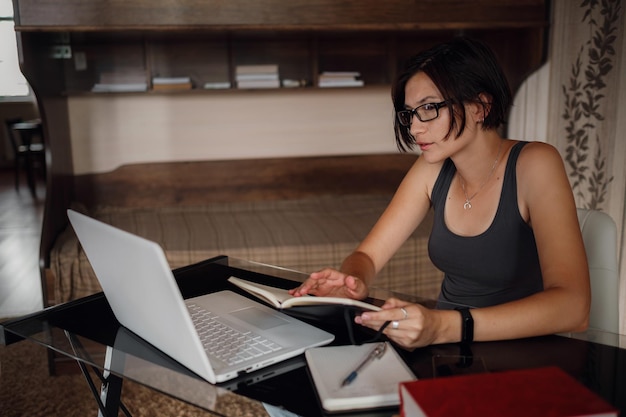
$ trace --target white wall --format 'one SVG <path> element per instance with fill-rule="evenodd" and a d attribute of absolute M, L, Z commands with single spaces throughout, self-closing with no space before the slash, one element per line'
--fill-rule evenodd
<path fill-rule="evenodd" d="M 508 120 L 507 133 L 507 137 L 513 139 L 529 141 L 537 141 L 548 142 L 548 126 L 549 92 L 550 64 L 548 62 L 528 77 L 520 87 L 516 93 Z"/>
<path fill-rule="evenodd" d="M 236 159 L 273 157 L 385 153 L 397 152 L 393 134 L 393 110 L 389 87 L 362 88 L 329 90 L 324 89 L 255 91 L 229 91 L 200 94 L 85 95 L 69 97 L 70 124 L 74 169 L 76 174 L 110 171 L 123 164 L 147 162 Z"/>

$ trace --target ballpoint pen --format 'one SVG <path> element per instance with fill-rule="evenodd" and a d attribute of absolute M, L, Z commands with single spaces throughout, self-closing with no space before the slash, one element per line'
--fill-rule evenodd
<path fill-rule="evenodd" d="M 350 372 L 348 376 L 343 380 L 341 385 L 342 387 L 348 385 L 354 381 L 357 377 L 359 373 L 363 368 L 374 360 L 382 357 L 385 352 L 386 348 L 386 342 L 379 342 L 375 347 L 368 355 L 354 370 Z"/>

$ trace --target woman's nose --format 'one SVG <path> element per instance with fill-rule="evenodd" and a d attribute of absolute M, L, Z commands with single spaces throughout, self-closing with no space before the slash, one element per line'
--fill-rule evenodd
<path fill-rule="evenodd" d="M 426 127 L 426 123 L 420 121 L 415 114 L 413 114 L 411 119 L 411 123 L 409 131 L 414 138 L 417 134 L 423 133 Z"/>

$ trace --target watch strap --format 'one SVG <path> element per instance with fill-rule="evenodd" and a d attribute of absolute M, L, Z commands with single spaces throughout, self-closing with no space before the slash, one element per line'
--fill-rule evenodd
<path fill-rule="evenodd" d="M 469 308 L 457 308 L 456 310 L 461 314 L 462 324 L 461 331 L 462 329 L 461 340 L 462 343 L 472 343 L 474 336 L 474 321 Z"/>

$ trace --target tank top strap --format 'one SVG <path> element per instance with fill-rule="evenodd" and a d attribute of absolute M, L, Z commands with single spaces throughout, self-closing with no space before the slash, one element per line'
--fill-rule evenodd
<path fill-rule="evenodd" d="M 525 141 L 518 141 L 511 149 L 510 154 L 508 160 L 506 169 L 505 176 L 510 177 L 516 177 L 515 172 L 516 167 L 518 158 L 521 151 L 523 147 L 529 143 Z"/>
<path fill-rule="evenodd" d="M 433 188 L 431 198 L 432 205 L 435 210 L 443 208 L 451 182 L 456 172 L 456 168 L 452 160 L 448 158 L 444 162 Z"/>
<path fill-rule="evenodd" d="M 514 212 L 518 212 L 517 207 L 518 207 L 517 190 L 517 179 L 516 170 L 518 157 L 522 149 L 529 142 L 523 141 L 518 141 L 511 149 L 505 170 L 504 180 L 501 199 L 500 200 L 501 204 L 510 205 L 515 208 Z M 508 208 L 500 206 L 498 210 L 502 210 Z"/>

